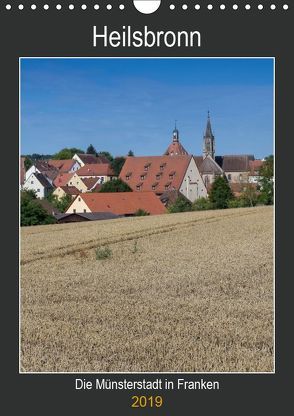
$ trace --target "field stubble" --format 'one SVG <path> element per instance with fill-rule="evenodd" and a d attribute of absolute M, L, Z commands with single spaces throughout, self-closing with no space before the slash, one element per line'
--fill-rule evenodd
<path fill-rule="evenodd" d="M 166 215 L 72 224 L 22 228 L 21 291 L 21 367 L 23 371 L 91 371 L 95 372 L 112 371 L 196 372 L 223 371 L 273 371 L 273 211 L 270 207 Z M 96 246 L 111 248 L 112 256 L 103 260 L 96 260 L 95 251 Z"/>

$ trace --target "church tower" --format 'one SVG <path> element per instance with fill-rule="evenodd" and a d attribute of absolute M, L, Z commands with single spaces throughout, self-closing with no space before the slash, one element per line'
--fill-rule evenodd
<path fill-rule="evenodd" d="M 185 149 L 180 142 L 179 135 L 179 131 L 177 128 L 176 123 L 173 131 L 172 142 L 169 146 L 164 155 L 173 156 L 184 155 L 188 155 L 188 153 Z"/>
<path fill-rule="evenodd" d="M 215 140 L 214 136 L 212 132 L 210 117 L 210 113 L 208 110 L 208 116 L 205 134 L 203 138 L 203 160 L 206 156 L 210 155 L 214 160 L 215 158 Z"/>

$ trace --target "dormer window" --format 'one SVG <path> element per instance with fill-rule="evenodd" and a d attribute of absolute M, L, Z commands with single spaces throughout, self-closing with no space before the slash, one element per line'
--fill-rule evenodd
<path fill-rule="evenodd" d="M 148 171 L 150 166 L 151 166 L 151 163 L 148 163 L 144 165 L 144 171 Z"/>
<path fill-rule="evenodd" d="M 140 180 L 145 180 L 146 178 L 146 174 L 142 173 L 144 174 L 141 174 L 140 178 L 142 179 Z"/>
<path fill-rule="evenodd" d="M 166 165 L 166 163 L 164 163 L 160 165 L 160 171 L 163 171 Z"/>
<path fill-rule="evenodd" d="M 173 180 L 176 172 L 174 171 L 173 171 L 169 173 L 169 179 L 172 180 Z"/>
<path fill-rule="evenodd" d="M 158 186 L 158 182 L 156 182 L 152 184 L 152 190 L 156 190 L 157 186 Z"/>
<path fill-rule="evenodd" d="M 162 174 L 161 173 L 157 173 L 156 176 L 156 180 L 160 180 Z"/>
<path fill-rule="evenodd" d="M 168 190 L 171 184 L 171 182 L 169 182 L 165 184 L 165 190 Z"/>
<path fill-rule="evenodd" d="M 142 189 L 142 185 L 144 184 L 140 183 L 136 185 L 136 190 L 139 191 Z"/>
<path fill-rule="evenodd" d="M 126 176 L 126 180 L 129 180 L 132 174 L 132 172 L 127 172 Z"/>

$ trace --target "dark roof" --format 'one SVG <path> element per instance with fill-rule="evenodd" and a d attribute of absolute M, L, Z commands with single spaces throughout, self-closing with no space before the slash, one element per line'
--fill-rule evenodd
<path fill-rule="evenodd" d="M 86 219 L 90 221 L 100 220 L 104 220 L 120 218 L 121 216 L 115 214 L 111 212 L 94 212 L 92 213 L 61 213 L 56 215 L 57 220 L 59 220 L 70 217 L 79 216 Z"/>
<path fill-rule="evenodd" d="M 58 186 L 67 194 L 72 195 L 76 195 L 80 194 L 80 191 L 74 186 Z"/>
<path fill-rule="evenodd" d="M 51 184 L 45 176 L 41 173 L 37 173 L 35 172 L 34 174 L 37 179 L 38 179 L 41 184 L 42 185 L 46 188 L 52 188 L 52 185 Z"/>
<path fill-rule="evenodd" d="M 219 167 L 225 172 L 246 172 L 250 171 L 251 167 L 250 163 L 255 160 L 253 155 L 225 155 L 223 156 L 216 156 L 214 162 L 216 163 L 213 163 L 206 158 L 208 160 L 204 163 L 203 156 L 193 156 L 200 173 L 206 173 L 213 172 L 217 173 Z"/>
<path fill-rule="evenodd" d="M 82 181 L 86 186 L 88 190 L 92 190 L 92 188 L 94 188 L 99 180 L 96 176 L 96 178 L 91 178 L 91 177 L 89 178 L 83 178 L 81 179 Z"/>
<path fill-rule="evenodd" d="M 176 202 L 177 198 L 180 196 L 181 196 L 186 199 L 179 191 L 175 190 L 171 190 L 169 191 L 165 191 L 160 197 L 161 202 L 166 206 L 168 206 Z"/>
<path fill-rule="evenodd" d="M 206 156 L 203 160 L 203 156 L 194 156 L 194 159 L 198 169 L 201 174 L 221 174 L 224 172 L 223 171 L 219 165 L 211 156 Z"/>
<path fill-rule="evenodd" d="M 95 164 L 100 163 L 109 164 L 109 161 L 106 156 L 102 155 L 97 156 L 90 154 L 77 154 L 84 164 Z"/>
<path fill-rule="evenodd" d="M 252 155 L 224 155 L 222 158 L 222 169 L 226 172 L 246 172 L 250 170 L 249 160 L 254 160 L 254 156 Z"/>
<path fill-rule="evenodd" d="M 205 174 L 206 173 L 211 174 L 209 173 L 218 174 L 222 174 L 223 172 L 221 168 L 217 163 L 211 156 L 208 156 L 204 158 L 199 170 L 200 170 L 201 174 Z"/>

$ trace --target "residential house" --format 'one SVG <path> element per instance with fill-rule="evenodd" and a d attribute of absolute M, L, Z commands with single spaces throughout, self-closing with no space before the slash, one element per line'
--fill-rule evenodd
<path fill-rule="evenodd" d="M 67 186 L 67 185 L 70 180 L 74 175 L 74 173 L 60 173 L 55 179 L 53 183 L 53 184 L 56 188 L 60 186 Z"/>
<path fill-rule="evenodd" d="M 29 177 L 25 182 L 22 188 L 22 189 L 27 190 L 31 190 L 35 192 L 37 197 L 38 198 L 42 199 L 47 197 L 48 195 L 53 189 L 52 185 L 48 180 L 46 176 L 40 173 L 34 172 L 36 173 L 32 173 Z"/>
<path fill-rule="evenodd" d="M 165 213 L 166 209 L 154 192 L 115 192 L 113 193 L 87 193 L 81 194 L 75 198 L 71 205 L 67 209 L 66 213 L 85 213 L 110 212 L 117 215 L 124 216 L 133 216 L 140 208 L 151 215 L 156 215 Z"/>
<path fill-rule="evenodd" d="M 101 184 L 102 184 L 115 178 L 115 175 L 109 163 L 105 164 L 99 163 L 95 163 L 97 164 L 86 164 L 82 167 L 76 172 L 79 177 L 83 179 L 86 178 L 95 178 Z"/>
<path fill-rule="evenodd" d="M 260 171 L 263 165 L 263 160 L 250 160 L 249 162 L 250 170 L 248 178 L 248 182 L 251 183 L 258 184 L 261 178 Z"/>
<path fill-rule="evenodd" d="M 128 157 L 122 169 L 119 177 L 130 186 L 134 192 L 153 192 L 159 196 L 168 191 L 178 191 L 192 202 L 201 197 L 207 197 L 207 191 L 194 159 L 191 155 L 177 155 L 169 156 L 166 155 L 162 156 Z"/>
<path fill-rule="evenodd" d="M 80 194 L 80 191 L 74 186 L 59 186 L 53 191 L 53 195 L 57 197 L 59 200 L 68 195 L 69 195 L 73 198 Z"/>
<path fill-rule="evenodd" d="M 59 160 L 52 159 L 48 160 L 48 165 L 53 167 L 57 169 L 59 172 L 60 173 L 73 173 L 78 170 L 81 166 L 78 161 L 77 161 L 73 159 Z"/>
<path fill-rule="evenodd" d="M 73 159 L 77 161 L 80 165 L 82 167 L 86 164 L 96 164 L 100 163 L 105 164 L 109 164 L 109 161 L 106 156 L 102 155 L 97 156 L 90 154 L 75 154 L 73 157 Z"/>
<path fill-rule="evenodd" d="M 40 173 L 44 175 L 51 184 L 52 185 L 56 177 L 58 176 L 59 172 L 55 167 L 48 164 L 48 161 L 42 160 L 37 160 L 35 161 L 34 161 L 32 166 L 27 170 L 26 175 L 26 180 L 29 178 L 32 173 Z"/>

